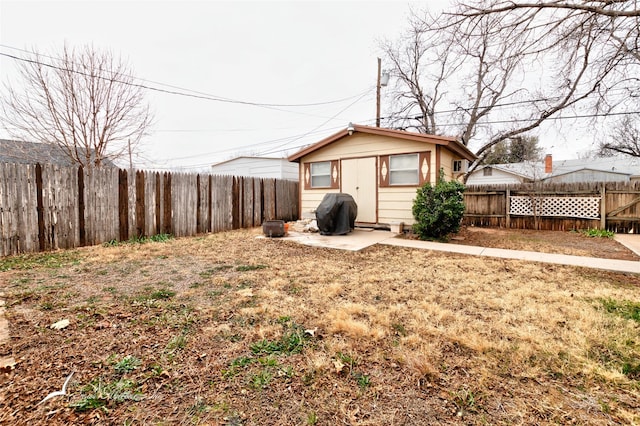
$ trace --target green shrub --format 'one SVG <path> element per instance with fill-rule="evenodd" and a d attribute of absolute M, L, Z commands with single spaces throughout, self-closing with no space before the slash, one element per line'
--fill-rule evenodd
<path fill-rule="evenodd" d="M 416 222 L 413 226 L 413 230 L 422 240 L 435 239 L 443 239 L 448 235 L 459 230 L 465 207 L 463 199 L 464 185 L 456 181 L 445 181 L 443 171 L 441 168 L 436 186 L 426 183 L 417 190 L 417 195 L 413 205 L 412 212 Z"/>
<path fill-rule="evenodd" d="M 588 237 L 597 238 L 612 238 L 616 235 L 615 234 L 614 232 L 603 229 L 590 229 L 584 230 L 585 229 L 578 231 L 583 235 Z"/>

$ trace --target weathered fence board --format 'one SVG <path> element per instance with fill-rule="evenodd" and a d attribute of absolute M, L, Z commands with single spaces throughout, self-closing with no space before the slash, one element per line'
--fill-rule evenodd
<path fill-rule="evenodd" d="M 233 229 L 233 196 L 234 178 L 230 176 L 210 176 L 211 182 L 211 201 L 212 199 L 211 228 L 211 232 L 220 232 Z"/>
<path fill-rule="evenodd" d="M 95 169 L 84 172 L 85 225 L 86 235 L 86 245 L 94 245 L 109 241 L 119 239 L 119 187 L 118 183 L 119 179 L 118 169 L 112 168 L 105 169 Z"/>
<path fill-rule="evenodd" d="M 0 222 L 0 246 L 3 252 L 21 252 L 36 251 L 40 249 L 39 241 L 38 212 L 36 185 L 35 166 L 19 166 L 11 164 L 0 164 Z"/>
<path fill-rule="evenodd" d="M 297 218 L 298 206 L 298 186 L 297 182 L 241 177 L 164 173 L 110 169 L 85 170 L 73 167 L 66 168 L 49 165 L 19 165 L 1 163 L 0 168 L 0 256 L 22 253 L 98 244 L 105 242 L 166 233 L 178 236 L 190 236 L 200 233 L 225 231 L 241 227 L 259 226 L 263 221 L 272 219 L 293 220 Z"/>
<path fill-rule="evenodd" d="M 640 182 L 609 182 L 605 183 L 581 183 L 502 185 L 468 186 L 464 195 L 465 205 L 465 216 L 463 221 L 465 225 L 503 227 L 518 229 L 558 230 L 561 231 L 602 227 L 615 232 L 640 232 L 640 208 L 635 200 L 640 196 Z M 568 199 L 566 203 L 572 207 L 565 213 L 557 211 L 547 216 L 543 215 L 514 214 L 511 205 L 511 200 L 520 200 L 525 196 L 537 204 L 548 198 L 556 203 L 564 198 Z M 590 207 L 589 212 L 578 212 L 576 206 L 582 204 Z M 599 202 L 599 208 L 593 205 Z"/>
<path fill-rule="evenodd" d="M 276 213 L 275 209 L 276 205 L 276 179 L 263 179 L 263 190 L 264 220 L 274 220 L 276 217 Z"/>
<path fill-rule="evenodd" d="M 43 250 L 76 247 L 80 246 L 78 208 L 78 174 L 76 168 L 68 167 L 61 167 L 50 165 L 42 165 L 41 170 L 41 187 L 39 191 L 42 195 L 42 211 L 40 232 L 41 246 Z"/>

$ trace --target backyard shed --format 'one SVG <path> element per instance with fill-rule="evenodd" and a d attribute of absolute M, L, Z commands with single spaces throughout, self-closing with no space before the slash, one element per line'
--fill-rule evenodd
<path fill-rule="evenodd" d="M 297 181 L 298 177 L 297 164 L 289 162 L 286 158 L 254 157 L 252 156 L 241 156 L 212 165 L 211 170 L 211 174 L 238 176 L 261 178 L 284 179 Z"/>
<path fill-rule="evenodd" d="M 302 218 L 314 212 L 326 193 L 349 193 L 359 206 L 356 224 L 388 226 L 399 222 L 413 224 L 412 207 L 417 188 L 426 182 L 435 183 L 439 169 L 443 169 L 445 178 L 449 180 L 456 179 L 465 172 L 469 161 L 475 160 L 475 155 L 454 138 L 351 124 L 347 128 L 303 149 L 289 157 L 289 161 L 299 163 L 300 185 L 300 214 Z"/>

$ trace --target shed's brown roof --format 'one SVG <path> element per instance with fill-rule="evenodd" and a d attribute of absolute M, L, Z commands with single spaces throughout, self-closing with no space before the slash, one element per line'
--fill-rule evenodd
<path fill-rule="evenodd" d="M 477 157 L 465 146 L 454 138 L 442 136 L 423 134 L 397 130 L 375 127 L 360 125 L 353 125 L 354 132 L 393 137 L 398 139 L 409 140 L 428 143 L 444 146 L 453 152 L 470 161 L 474 161 Z M 349 136 L 348 130 L 344 129 L 318 142 L 307 147 L 288 157 L 289 161 L 294 162 L 299 162 L 301 158 L 315 151 L 333 143 L 345 137 Z"/>

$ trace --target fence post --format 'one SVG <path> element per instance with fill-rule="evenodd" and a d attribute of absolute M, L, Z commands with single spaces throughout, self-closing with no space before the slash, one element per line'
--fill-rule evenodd
<path fill-rule="evenodd" d="M 196 176 L 196 234 L 204 233 L 205 231 L 202 229 L 201 224 L 202 217 L 201 212 L 202 205 L 201 188 L 201 175 L 198 173 Z"/>
<path fill-rule="evenodd" d="M 128 174 L 127 170 L 121 169 L 119 171 L 119 241 L 127 241 L 129 232 L 128 213 Z"/>
<path fill-rule="evenodd" d="M 86 230 L 85 217 L 84 182 L 84 171 L 82 166 L 78 166 L 78 200 L 79 238 L 80 246 L 86 246 Z"/>
<path fill-rule="evenodd" d="M 39 245 L 39 251 L 45 251 L 45 235 L 44 216 L 43 189 L 42 166 L 40 163 L 37 163 L 35 169 L 36 192 L 37 208 L 38 235 Z"/>
<path fill-rule="evenodd" d="M 600 211 L 601 221 L 600 225 L 603 230 L 607 229 L 606 226 L 606 184 L 602 182 L 601 191 L 601 198 Z"/>
<path fill-rule="evenodd" d="M 135 208 L 136 218 L 136 236 L 139 237 L 145 236 L 146 231 L 145 204 L 145 176 L 143 171 L 135 171 L 135 177 L 136 181 L 135 182 L 136 198 L 135 196 L 136 204 Z"/>
<path fill-rule="evenodd" d="M 506 210 L 505 214 L 506 220 L 506 228 L 509 229 L 511 224 L 510 221 L 510 189 L 508 186 L 506 189 L 505 195 L 506 199 L 505 202 Z"/>
<path fill-rule="evenodd" d="M 170 172 L 165 172 L 163 182 L 163 221 L 162 232 L 166 234 L 173 234 L 172 219 L 172 202 L 171 198 L 172 188 L 172 176 Z"/>

